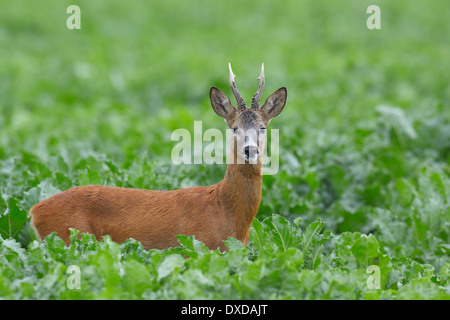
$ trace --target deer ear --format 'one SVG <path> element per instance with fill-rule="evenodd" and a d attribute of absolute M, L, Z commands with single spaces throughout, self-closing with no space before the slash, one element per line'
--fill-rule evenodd
<path fill-rule="evenodd" d="M 216 114 L 218 115 L 226 120 L 236 111 L 236 109 L 231 103 L 231 102 L 227 96 L 222 92 L 218 89 L 214 87 L 211 87 L 210 92 L 210 99 L 212 107 Z"/>
<path fill-rule="evenodd" d="M 286 103 L 287 95 L 287 91 L 285 87 L 282 87 L 269 96 L 264 104 L 261 108 L 261 110 L 265 115 L 268 119 L 274 118 L 275 117 L 280 114 L 284 107 Z"/>

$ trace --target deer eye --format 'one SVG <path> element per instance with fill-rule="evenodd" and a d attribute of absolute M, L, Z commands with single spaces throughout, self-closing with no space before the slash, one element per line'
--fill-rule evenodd
<path fill-rule="evenodd" d="M 232 127 L 232 131 L 235 135 L 237 133 L 238 129 L 239 128 L 235 127 L 233 129 Z"/>
<path fill-rule="evenodd" d="M 265 127 L 261 127 L 259 130 L 261 134 L 265 134 L 266 132 L 266 128 Z"/>

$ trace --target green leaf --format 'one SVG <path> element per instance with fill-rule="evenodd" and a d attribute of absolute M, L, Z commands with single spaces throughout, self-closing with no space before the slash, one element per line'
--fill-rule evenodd
<path fill-rule="evenodd" d="M 381 105 L 376 108 L 376 112 L 379 112 L 383 120 L 393 128 L 398 138 L 401 142 L 403 144 L 406 137 L 410 139 L 417 139 L 417 134 L 413 127 L 411 120 L 407 118 L 403 110 L 397 107 L 393 107 L 384 105 Z"/>
<path fill-rule="evenodd" d="M 396 180 L 395 183 L 396 190 L 397 190 L 400 203 L 404 205 L 405 206 L 409 206 L 413 200 L 416 194 L 416 191 L 413 185 L 406 179 L 402 178 Z"/>
<path fill-rule="evenodd" d="M 278 255 L 277 260 L 278 265 L 279 264 L 280 268 L 289 268 L 293 271 L 300 271 L 298 270 L 302 267 L 303 263 L 304 265 L 303 252 L 297 248 L 291 247 L 284 252 Z"/>
<path fill-rule="evenodd" d="M 45 199 L 46 199 L 62 191 L 54 187 L 50 179 L 45 179 L 36 186 L 30 189 L 24 193 L 24 198 L 21 204 L 26 208 L 30 209 L 34 205 Z"/>
<path fill-rule="evenodd" d="M 412 279 L 411 282 L 399 289 L 396 296 L 396 299 L 413 300 L 450 300 L 450 293 L 443 288 L 425 278 L 419 278 L 417 279 Z"/>
<path fill-rule="evenodd" d="M 326 225 L 327 224 L 320 219 L 317 220 L 317 221 L 309 225 L 305 230 L 301 238 L 301 247 L 305 261 L 305 268 L 314 269 L 320 264 L 323 250 L 323 244 L 329 240 L 332 236 L 331 231 L 323 231 Z"/>
<path fill-rule="evenodd" d="M 250 234 L 248 246 L 252 248 L 255 248 L 254 251 L 259 252 L 263 249 L 263 247 L 267 240 L 267 234 L 264 233 L 263 226 L 261 222 L 257 219 L 254 219 L 251 226 L 250 230 Z"/>
<path fill-rule="evenodd" d="M 361 235 L 358 239 L 356 239 L 352 246 L 350 250 L 362 267 L 366 267 L 373 264 L 378 262 L 374 260 L 377 259 L 379 255 L 379 246 L 378 242 L 374 236 L 371 233 L 369 236 L 365 235 Z"/>
<path fill-rule="evenodd" d="M 193 258 L 196 258 L 203 255 L 204 254 L 209 252 L 209 249 L 200 241 L 196 239 L 194 235 L 190 236 L 182 235 L 178 235 L 176 236 L 182 248 L 181 253 Z"/>
<path fill-rule="evenodd" d="M 176 254 L 172 254 L 172 255 L 167 256 L 159 266 L 157 272 L 158 272 L 158 276 L 157 280 L 159 281 L 163 278 L 168 276 L 169 275 L 176 269 L 178 269 L 182 267 L 185 261 L 185 259 L 180 255 Z"/>
<path fill-rule="evenodd" d="M 224 240 L 224 242 L 226 246 L 230 251 L 237 250 L 244 248 L 244 244 L 240 241 L 234 238 L 230 237 L 226 240 Z"/>
<path fill-rule="evenodd" d="M 27 214 L 28 215 L 27 211 L 22 208 L 18 200 L 13 197 L 6 198 L 7 208 L 4 213 L 0 215 L 0 235 L 4 238 L 14 238 L 19 241 L 19 234 L 21 230 L 24 225 L 28 220 Z"/>
<path fill-rule="evenodd" d="M 364 268 L 364 269 L 372 265 L 377 265 L 380 269 L 381 275 L 381 285 L 383 286 L 387 283 L 388 279 L 388 274 L 391 269 L 391 260 L 389 256 L 381 252 L 379 244 L 376 238 L 371 234 L 367 235 L 362 235 L 356 239 L 350 249 L 353 255 L 356 259 L 358 263 L 359 267 Z"/>
<path fill-rule="evenodd" d="M 265 227 L 266 225 L 265 231 L 271 233 L 271 238 L 278 246 L 282 251 L 286 251 L 289 247 L 297 247 L 301 241 L 301 229 L 293 225 L 289 222 L 283 217 L 275 214 L 270 217 L 264 220 Z"/>

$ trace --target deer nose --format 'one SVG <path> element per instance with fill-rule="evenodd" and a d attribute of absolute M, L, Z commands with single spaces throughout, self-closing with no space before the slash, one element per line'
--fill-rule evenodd
<path fill-rule="evenodd" d="M 257 157 L 259 153 L 258 148 L 254 146 L 246 146 L 244 149 L 244 154 L 246 158 L 247 159 L 251 159 Z"/>

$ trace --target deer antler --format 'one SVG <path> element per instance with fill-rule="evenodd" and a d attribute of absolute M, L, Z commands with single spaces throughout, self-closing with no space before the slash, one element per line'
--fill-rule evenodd
<path fill-rule="evenodd" d="M 235 77 L 231 67 L 231 63 L 229 63 L 230 79 L 230 84 L 231 88 L 236 100 L 238 105 L 238 109 L 244 109 L 246 108 L 245 103 L 238 90 L 234 79 Z"/>
<path fill-rule="evenodd" d="M 253 97 L 252 100 L 251 108 L 254 109 L 258 109 L 259 107 L 260 100 L 262 91 L 264 86 L 265 81 L 264 72 L 264 63 L 262 63 L 261 71 L 260 76 L 257 78 L 260 82 L 257 91 Z"/>

